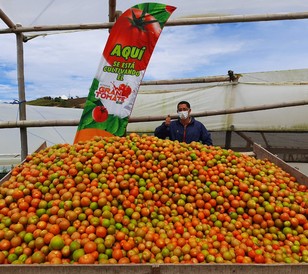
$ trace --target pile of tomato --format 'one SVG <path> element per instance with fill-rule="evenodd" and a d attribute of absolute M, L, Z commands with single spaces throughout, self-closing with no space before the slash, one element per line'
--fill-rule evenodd
<path fill-rule="evenodd" d="M 166 263 L 259 263 L 264 264 L 287 263 L 308 263 L 308 195 L 307 186 L 299 184 L 294 177 L 269 161 L 213 146 L 206 146 L 195 142 L 188 144 L 159 139 L 154 136 L 131 134 L 125 137 L 95 138 L 87 142 L 80 142 L 74 145 L 60 144 L 52 146 L 28 156 L 24 162 L 12 169 L 10 178 L 0 185 L 0 264 L 99 264 Z"/>

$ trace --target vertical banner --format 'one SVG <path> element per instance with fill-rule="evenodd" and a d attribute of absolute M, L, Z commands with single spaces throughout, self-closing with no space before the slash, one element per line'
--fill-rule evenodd
<path fill-rule="evenodd" d="M 143 3 L 134 6 L 123 13 L 117 20 L 112 28 L 100 61 L 98 69 L 92 83 L 77 130 L 74 142 L 89 140 L 95 136 L 122 136 L 125 134 L 128 121 L 130 115 L 144 74 L 157 41 L 166 22 L 172 13 L 177 8 L 159 3 Z"/>

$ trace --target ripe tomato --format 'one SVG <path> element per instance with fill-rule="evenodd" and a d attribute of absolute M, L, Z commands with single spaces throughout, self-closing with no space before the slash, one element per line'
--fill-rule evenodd
<path fill-rule="evenodd" d="M 95 260 L 95 259 L 92 254 L 86 254 L 82 255 L 78 260 L 78 263 L 81 264 L 94 264 Z"/>
<path fill-rule="evenodd" d="M 161 27 L 157 20 L 151 15 L 147 13 L 143 14 L 143 10 L 132 8 L 124 12 L 119 18 L 112 29 L 104 50 L 103 55 L 109 64 L 114 64 L 114 62 L 135 63 L 134 69 L 138 71 L 145 70 L 155 46 L 156 43 L 161 32 Z M 146 46 L 145 51 L 142 56 L 141 60 L 132 57 L 133 54 L 127 54 L 128 55 L 125 59 L 123 56 L 113 55 L 112 57 L 111 53 L 116 45 L 120 45 L 122 50 L 126 47 L 137 47 L 134 49 L 136 54 L 140 50 Z"/>
<path fill-rule="evenodd" d="M 265 263 L 265 259 L 263 255 L 259 254 L 256 254 L 255 258 L 254 259 L 256 263 Z"/>

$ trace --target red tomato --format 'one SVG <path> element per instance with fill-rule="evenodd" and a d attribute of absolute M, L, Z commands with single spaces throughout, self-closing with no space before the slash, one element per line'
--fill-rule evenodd
<path fill-rule="evenodd" d="M 161 31 L 160 23 L 151 15 L 147 13 L 143 14 L 143 10 L 132 8 L 122 14 L 114 25 L 112 29 L 105 48 L 103 52 L 103 55 L 109 64 L 112 65 L 116 62 L 120 62 L 119 67 L 122 68 L 127 68 L 124 63 L 134 63 L 134 69 L 138 71 L 145 70 L 149 61 Z M 118 49 L 115 55 L 115 46 Z M 133 56 L 142 56 L 142 58 L 138 58 Z M 124 55 L 120 53 L 125 52 Z"/>

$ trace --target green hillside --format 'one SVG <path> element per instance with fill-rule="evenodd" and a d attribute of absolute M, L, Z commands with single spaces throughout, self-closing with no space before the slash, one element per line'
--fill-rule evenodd
<path fill-rule="evenodd" d="M 29 105 L 42 106 L 56 107 L 75 108 L 83 108 L 86 98 L 76 98 L 62 99 L 59 97 L 54 98 L 48 97 L 42 97 L 44 98 L 39 98 L 31 101 L 27 101 L 28 106 Z"/>

